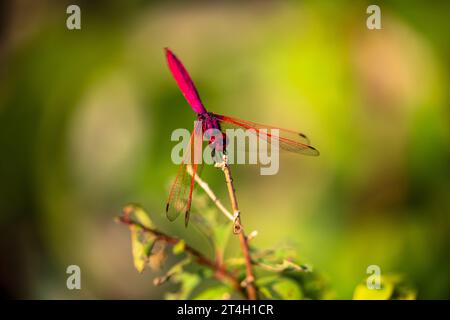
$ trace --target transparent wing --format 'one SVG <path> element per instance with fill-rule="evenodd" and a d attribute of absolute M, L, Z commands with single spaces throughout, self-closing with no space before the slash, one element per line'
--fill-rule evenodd
<path fill-rule="evenodd" d="M 319 151 L 310 145 L 310 142 L 306 135 L 302 133 L 269 125 L 261 124 L 249 121 L 231 117 L 217 114 L 212 114 L 220 122 L 222 130 L 225 130 L 229 128 L 253 129 L 248 132 L 252 132 L 257 136 L 267 142 L 270 148 L 272 144 L 272 140 L 274 137 L 278 138 L 279 144 L 279 149 L 285 150 L 291 152 L 314 156 L 319 156 Z M 273 129 L 277 129 L 279 133 L 276 137 L 272 132 Z"/>
<path fill-rule="evenodd" d="M 195 183 L 195 174 L 201 170 L 196 162 L 194 157 L 199 147 L 201 155 L 201 144 L 194 142 L 197 141 L 201 141 L 202 133 L 202 128 L 198 124 L 194 129 L 194 131 L 191 135 L 188 147 L 188 152 L 184 155 L 184 159 L 180 166 L 175 180 L 171 187 L 168 200 L 166 206 L 166 216 L 170 221 L 174 221 L 179 215 L 181 213 L 185 213 L 185 224 L 187 227 L 188 224 L 192 200 L 192 196 Z"/>
<path fill-rule="evenodd" d="M 190 208 L 190 204 L 191 200 L 189 198 L 191 178 L 187 171 L 187 164 L 183 162 L 180 166 L 177 176 L 171 187 L 168 200 L 166 206 L 166 216 L 170 221 L 174 221 L 178 217 L 180 213 L 185 212 L 183 213 L 189 212 Z"/>

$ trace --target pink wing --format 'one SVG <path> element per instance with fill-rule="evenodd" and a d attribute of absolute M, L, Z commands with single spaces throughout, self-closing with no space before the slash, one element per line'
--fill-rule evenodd
<path fill-rule="evenodd" d="M 213 114 L 221 124 L 222 130 L 229 128 L 238 127 L 245 129 L 253 129 L 256 135 L 266 141 L 270 144 L 274 136 L 272 135 L 270 130 L 275 129 L 279 129 L 279 148 L 291 152 L 314 156 L 318 156 L 320 151 L 309 145 L 309 140 L 305 134 L 290 130 L 268 125 L 260 124 L 227 116 L 217 114 Z M 261 129 L 267 129 L 266 131 L 262 131 Z"/>
<path fill-rule="evenodd" d="M 167 62 L 170 70 L 178 85 L 184 96 L 194 111 L 199 114 L 207 112 L 201 101 L 200 97 L 194 84 L 189 74 L 181 62 L 173 53 L 169 48 L 165 48 Z"/>

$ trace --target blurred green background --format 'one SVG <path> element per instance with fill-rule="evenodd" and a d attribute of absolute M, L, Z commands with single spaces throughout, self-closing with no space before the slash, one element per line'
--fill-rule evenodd
<path fill-rule="evenodd" d="M 301 258 L 326 277 L 335 298 L 350 299 L 356 285 L 365 278 L 367 265 L 379 264 L 382 274 L 403 274 L 418 291 L 418 299 L 450 298 L 449 228 L 450 224 L 449 74 L 450 50 L 449 2 L 403 1 L 376 2 L 381 6 L 382 30 L 367 30 L 366 25 L 368 1 L 289 1 L 217 2 L 79 1 L 11 1 L 2 1 L 0 44 L 0 288 L 2 296 L 13 298 L 67 299 L 80 298 L 162 298 L 169 286 L 153 287 L 151 271 L 138 274 L 133 268 L 128 230 L 112 221 L 126 202 L 134 201 L 144 206 L 163 230 L 182 237 L 209 255 L 204 238 L 191 226 L 185 230 L 182 219 L 170 224 L 163 214 L 170 183 L 178 169 L 170 160 L 172 130 L 179 127 L 191 128 L 194 116 L 167 69 L 162 47 L 168 46 L 185 62 L 209 110 L 263 123 L 305 131 L 322 154 L 317 158 L 282 154 L 279 175 L 261 177 L 257 166 L 234 166 L 233 171 L 244 224 L 248 229 L 260 232 L 254 243 L 261 248 L 287 242 L 294 243 Z M 82 267 L 82 291 L 66 289 L 66 267 L 74 263 Z M 216 192 L 226 201 L 226 191 L 221 172 L 207 167 L 202 174 Z M 66 29 L 67 5 L 78 4 L 81 8 L 81 30 Z M 232 238 L 228 256 L 240 254 L 237 240 Z"/>

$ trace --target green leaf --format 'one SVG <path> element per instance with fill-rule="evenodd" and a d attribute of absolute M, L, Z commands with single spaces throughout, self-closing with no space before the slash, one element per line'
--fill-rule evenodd
<path fill-rule="evenodd" d="M 262 296 L 270 299 L 291 300 L 298 300 L 303 298 L 303 294 L 301 289 L 299 285 L 293 280 L 289 278 L 285 277 L 273 276 L 269 276 L 258 279 L 256 283 Z"/>
<path fill-rule="evenodd" d="M 268 271 L 280 273 L 287 272 L 310 272 L 311 268 L 305 265 L 296 262 L 296 254 L 295 250 L 291 247 L 287 246 L 282 246 L 282 247 L 263 250 L 258 250 L 252 247 L 252 258 L 256 265 Z"/>
<path fill-rule="evenodd" d="M 142 208 L 138 207 L 137 209 L 136 207 L 135 213 L 134 211 L 137 221 L 139 222 L 144 226 L 148 228 L 153 228 L 153 224 L 147 213 Z"/>
<path fill-rule="evenodd" d="M 333 290 L 331 291 L 327 282 L 319 273 L 311 271 L 311 272 L 285 271 L 280 274 L 279 272 L 280 276 L 288 278 L 295 282 L 301 289 L 303 297 L 303 299 L 311 299 L 316 300 L 327 299 L 331 299 L 335 298 Z"/>
<path fill-rule="evenodd" d="M 171 280 L 175 283 L 180 284 L 180 287 L 178 291 L 174 293 L 167 293 L 165 297 L 169 300 L 183 300 L 188 299 L 190 295 L 195 288 L 201 281 L 201 277 L 196 274 L 185 272 L 179 272 L 181 273 L 176 273 L 171 276 Z"/>
<path fill-rule="evenodd" d="M 310 268 L 306 266 L 297 264 L 292 261 L 285 259 L 280 263 L 278 263 L 272 264 L 274 263 L 257 262 L 257 265 L 266 270 L 276 272 L 285 272 L 289 271 L 302 272 L 306 272 L 310 271 Z"/>
<path fill-rule="evenodd" d="M 125 217 L 128 219 L 134 220 L 142 225 L 147 228 L 154 228 L 154 226 L 148 214 L 140 205 L 136 204 L 127 204 L 122 210 L 124 218 Z"/>
<path fill-rule="evenodd" d="M 204 290 L 197 295 L 192 299 L 196 300 L 222 300 L 229 299 L 230 297 L 231 288 L 221 283 L 220 283 L 216 285 L 208 288 Z"/>
<path fill-rule="evenodd" d="M 179 240 L 177 244 L 173 246 L 172 252 L 176 255 L 181 254 L 183 251 L 184 253 L 185 247 L 186 245 L 184 240 Z"/>
<path fill-rule="evenodd" d="M 379 289 L 372 289 L 368 288 L 366 282 L 360 283 L 355 289 L 353 296 L 353 300 L 372 300 L 405 299 L 410 300 L 416 298 L 416 291 L 408 285 L 402 277 L 398 275 L 388 275 L 386 276 L 381 276 L 380 281 L 381 281 L 381 285 Z"/>
<path fill-rule="evenodd" d="M 165 275 L 160 277 L 155 278 L 153 282 L 154 282 L 155 285 L 160 285 L 164 283 L 172 277 L 177 274 L 183 272 L 185 266 L 189 264 L 191 260 L 188 256 L 188 258 L 182 260 L 177 263 L 171 267 Z"/>
<path fill-rule="evenodd" d="M 394 286 L 389 282 L 381 285 L 380 289 L 369 289 L 366 283 L 362 283 L 358 285 L 355 289 L 353 296 L 353 300 L 389 300 L 394 290 Z"/>
<path fill-rule="evenodd" d="M 166 244 L 161 241 L 154 242 L 156 237 L 143 229 L 144 227 L 150 229 L 154 227 L 152 222 L 146 211 L 140 206 L 136 204 L 129 204 L 123 208 L 123 218 L 127 220 L 127 221 L 140 223 L 142 226 L 131 224 L 130 227 L 131 237 L 132 253 L 134 265 L 140 274 L 148 263 L 152 269 L 156 269 L 160 267 L 165 258 L 164 248 Z"/>
<path fill-rule="evenodd" d="M 235 257 L 231 258 L 228 258 L 225 262 L 225 266 L 228 267 L 237 267 L 244 266 L 245 264 L 245 259 L 240 257 L 237 258 Z"/>
<path fill-rule="evenodd" d="M 132 254 L 135 267 L 140 274 L 143 271 L 147 262 L 154 239 L 141 231 L 143 230 L 139 227 L 132 225 L 130 228 L 131 234 Z"/>

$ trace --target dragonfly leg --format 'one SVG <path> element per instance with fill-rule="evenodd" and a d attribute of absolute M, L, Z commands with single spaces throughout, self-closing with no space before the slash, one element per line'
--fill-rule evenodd
<path fill-rule="evenodd" d="M 222 150 L 216 150 L 216 148 L 213 148 L 211 154 L 214 161 L 217 166 L 218 163 L 222 163 L 224 160 L 224 156 L 226 155 L 226 151 Z"/>
<path fill-rule="evenodd" d="M 224 162 L 216 162 L 214 166 L 217 168 L 221 168 L 219 169 L 224 170 L 226 165 Z"/>

